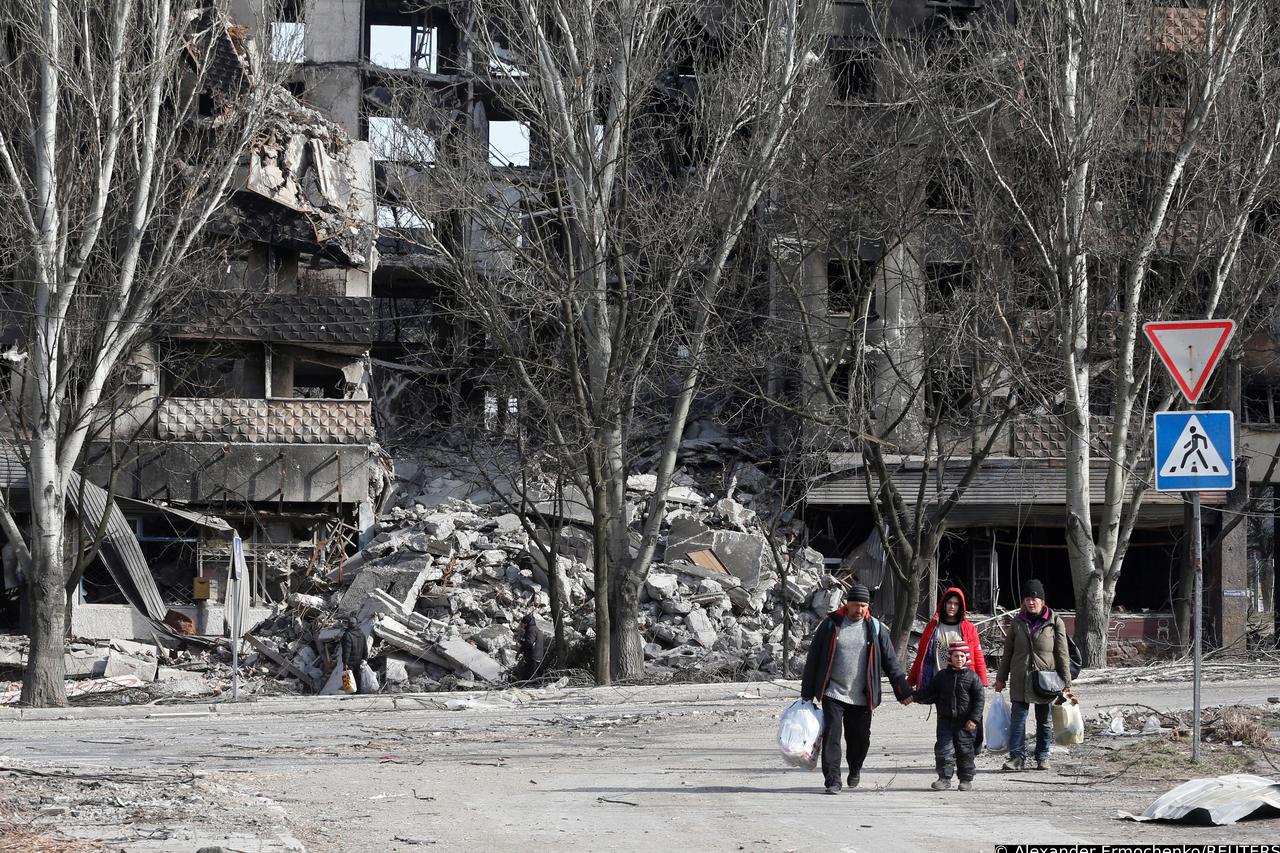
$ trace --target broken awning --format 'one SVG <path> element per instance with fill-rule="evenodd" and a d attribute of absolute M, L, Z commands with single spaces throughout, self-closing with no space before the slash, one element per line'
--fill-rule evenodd
<path fill-rule="evenodd" d="M 73 473 L 68 483 L 67 498 L 70 510 L 79 514 L 82 527 L 91 534 L 100 526 L 105 513 L 107 522 L 99 552 L 100 558 L 130 604 L 154 622 L 162 624 L 167 610 L 133 529 L 116 503 L 108 501 L 108 495 L 105 490 Z"/>
<path fill-rule="evenodd" d="M 1067 470 L 1061 460 L 1017 458 L 993 458 L 986 460 L 970 482 L 959 504 L 947 518 L 957 526 L 972 524 L 998 524 L 1062 518 L 1067 492 Z M 968 459 L 950 459 L 940 468 L 934 463 L 926 469 L 921 461 L 912 459 L 889 464 L 890 476 L 900 495 L 910 504 L 921 491 L 921 479 L 926 478 L 923 494 L 928 502 L 943 500 L 960 481 L 968 464 Z M 859 465 L 835 472 L 810 486 L 806 499 L 811 506 L 866 506 L 879 489 L 880 479 Z M 1148 490 L 1143 498 L 1140 523 L 1165 523 L 1182 520 L 1183 495 Z M 1091 502 L 1099 506 L 1105 501 L 1106 463 L 1094 463 L 1090 473 Z M 1225 504 L 1225 492 L 1207 492 L 1202 494 L 1205 505 Z M 1128 501 L 1136 481 L 1145 476 L 1140 469 L 1130 481 L 1124 498 Z"/>
<path fill-rule="evenodd" d="M 166 504 L 124 497 L 117 497 L 116 502 L 122 509 L 131 511 L 152 512 L 157 511 L 183 521 L 221 532 L 230 533 L 234 530 L 226 521 L 218 517 L 200 513 L 171 504 Z"/>

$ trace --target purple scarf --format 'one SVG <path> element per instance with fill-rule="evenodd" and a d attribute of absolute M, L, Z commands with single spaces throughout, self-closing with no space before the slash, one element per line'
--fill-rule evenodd
<path fill-rule="evenodd" d="M 1046 604 L 1039 614 L 1033 617 L 1027 614 L 1025 610 L 1020 610 L 1017 617 L 1027 624 L 1031 639 L 1034 639 L 1038 631 L 1050 622 L 1051 614 L 1050 608 Z"/>

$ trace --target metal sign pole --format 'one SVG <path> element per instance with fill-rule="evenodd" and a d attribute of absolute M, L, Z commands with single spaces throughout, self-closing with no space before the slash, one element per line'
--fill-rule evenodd
<path fill-rule="evenodd" d="M 239 638 L 232 632 L 232 702 L 239 698 Z M 1199 726 L 1199 700 L 1196 705 L 1197 708 L 1196 725 Z"/>
<path fill-rule="evenodd" d="M 1192 607 L 1193 661 L 1193 730 L 1192 763 L 1200 763 L 1201 717 L 1202 622 L 1203 592 L 1203 563 L 1201 525 L 1201 500 L 1199 491 L 1191 492 L 1193 565 L 1193 603 Z"/>

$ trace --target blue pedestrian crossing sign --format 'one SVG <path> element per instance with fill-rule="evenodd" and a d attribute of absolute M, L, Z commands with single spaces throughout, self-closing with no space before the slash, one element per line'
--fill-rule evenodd
<path fill-rule="evenodd" d="M 1154 416 L 1154 441 L 1155 487 L 1157 491 L 1220 491 L 1233 489 L 1235 484 L 1233 412 L 1229 411 L 1183 411 L 1179 412 L 1157 412 Z"/>

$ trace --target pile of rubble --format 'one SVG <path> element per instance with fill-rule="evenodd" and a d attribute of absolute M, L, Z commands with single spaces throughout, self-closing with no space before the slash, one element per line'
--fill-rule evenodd
<path fill-rule="evenodd" d="M 401 464 L 375 539 L 331 573 L 332 591 L 323 595 L 291 593 L 286 609 L 252 631 L 253 663 L 267 662 L 306 687 L 326 694 L 340 689 L 335 646 L 348 619 L 365 631 L 384 691 L 428 692 L 504 683 L 541 675 L 553 634 L 547 552 L 554 526 L 559 552 L 554 566 L 563 592 L 564 631 L 571 658 L 586 666 L 594 636 L 594 581 L 590 517 L 582 495 L 569 488 L 556 502 L 547 487 L 522 516 L 510 510 L 522 504 L 510 480 L 491 472 L 481 477 L 468 460 Z M 639 619 L 648 677 L 662 680 L 696 668 L 700 676 L 769 677 L 782 672 L 784 603 L 792 610 L 792 648 L 799 649 L 820 618 L 843 601 L 840 587 L 825 571 L 820 553 L 807 548 L 789 552 L 771 543 L 756 507 L 764 511 L 773 502 L 769 478 L 748 461 L 738 460 L 727 473 L 732 495 L 718 498 L 682 469 L 668 497 L 663 541 L 643 589 Z M 638 474 L 627 479 L 628 511 L 638 522 L 656 484 L 654 475 Z M 786 585 L 778 583 L 783 560 L 788 573 Z"/>
<path fill-rule="evenodd" d="M 170 648 L 162 642 L 151 644 L 119 639 L 97 641 L 71 640 L 64 655 L 68 698 L 94 702 L 90 697 L 130 690 L 128 701 L 192 698 L 219 694 L 230 681 L 231 670 L 219 657 L 218 650 Z M 20 674 L 27 664 L 27 637 L 19 635 L 0 637 L 0 706 L 19 701 L 21 689 Z"/>
<path fill-rule="evenodd" d="M 483 471 L 471 460 L 438 451 L 436 457 L 416 463 L 399 463 L 372 541 L 357 553 L 305 578 L 295 573 L 291 591 L 272 616 L 250 629 L 240 661 L 245 692 L 337 693 L 341 688 L 338 640 L 352 621 L 365 633 L 383 692 L 426 692 L 490 686 L 552 675 L 549 655 L 554 634 L 550 593 L 552 571 L 559 577 L 566 651 L 561 668 L 589 669 L 594 636 L 593 540 L 586 500 L 573 489 L 520 490 L 497 470 Z M 825 570 L 821 554 L 809 548 L 786 548 L 789 528 L 772 537 L 766 534 L 776 513 L 771 480 L 744 455 L 734 455 L 727 439 L 715 434 L 690 438 L 668 497 L 660 544 L 642 591 L 638 618 L 648 679 L 766 678 L 783 674 L 784 611 L 790 610 L 791 646 L 797 657 L 819 619 L 842 602 L 842 588 Z M 198 648 L 159 636 L 155 646 L 118 642 L 72 646 L 68 654 L 68 678 L 108 679 L 88 692 L 147 684 L 147 699 L 186 689 L 193 695 L 221 694 L 231 682 L 229 646 Z M 628 513 L 638 527 L 657 482 L 653 474 L 635 474 L 627 482 Z M 547 565 L 553 533 L 556 544 L 554 566 Z M 166 692 L 161 684 L 182 681 Z"/>

